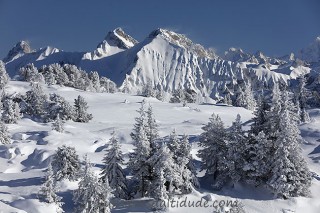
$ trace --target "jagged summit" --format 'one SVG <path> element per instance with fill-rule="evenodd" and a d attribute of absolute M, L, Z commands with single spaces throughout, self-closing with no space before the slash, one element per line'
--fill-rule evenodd
<path fill-rule="evenodd" d="M 103 58 L 123 51 L 129 49 L 139 43 L 138 42 L 138 41 L 134 39 L 134 38 L 127 34 L 120 28 L 117 28 L 112 31 L 109 31 L 103 41 L 98 44 L 97 49 L 91 52 L 86 53 L 83 55 L 83 59 L 88 60 L 95 60 Z"/>
<path fill-rule="evenodd" d="M 194 43 L 188 38 L 185 35 L 174 32 L 166 29 L 160 28 L 158 28 L 150 33 L 148 37 L 149 39 L 153 39 L 159 37 L 159 36 L 169 42 L 173 44 L 181 47 L 191 51 L 195 53 L 200 57 L 216 58 L 217 57 L 213 50 L 209 49 L 205 49 L 202 45 Z"/>
<path fill-rule="evenodd" d="M 318 36 L 309 46 L 301 50 L 297 53 L 297 57 L 300 59 L 304 60 L 308 62 L 320 62 L 320 36 Z"/>
<path fill-rule="evenodd" d="M 123 29 L 119 27 L 112 31 L 108 32 L 107 37 L 106 35 L 105 40 L 109 45 L 118 47 L 119 48 L 124 49 L 128 49 L 132 47 L 138 43 L 138 41 L 133 38 L 129 35 L 123 31 Z"/>
<path fill-rule="evenodd" d="M 29 53 L 31 52 L 31 48 L 28 42 L 23 40 L 21 41 L 20 41 L 10 50 L 8 54 L 3 60 L 4 62 L 8 62 L 17 58 L 27 53 Z"/>

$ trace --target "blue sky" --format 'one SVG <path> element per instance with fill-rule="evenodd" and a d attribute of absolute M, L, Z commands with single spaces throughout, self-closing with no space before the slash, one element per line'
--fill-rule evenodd
<path fill-rule="evenodd" d="M 90 0 L 0 0 L 0 58 L 4 57 L 14 44 L 20 40 L 28 40 L 34 49 L 49 45 L 68 51 L 92 51 L 109 31 L 117 27 L 121 27 L 129 34 L 141 42 L 151 31 L 159 27 L 167 28 L 186 35 L 195 42 L 208 47 L 214 47 L 220 54 L 230 47 L 240 47 L 246 51 L 253 52 L 260 50 L 271 56 L 280 56 L 290 52 L 297 51 L 312 42 L 320 33 L 320 0 L 271 0 L 265 1 L 257 0 L 163 0 Z"/>

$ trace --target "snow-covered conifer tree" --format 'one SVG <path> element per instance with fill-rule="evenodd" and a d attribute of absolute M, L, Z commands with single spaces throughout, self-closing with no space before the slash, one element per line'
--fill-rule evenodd
<path fill-rule="evenodd" d="M 156 95 L 156 93 L 153 87 L 151 82 L 149 82 L 145 85 L 144 86 L 142 90 L 142 96 L 147 97 L 155 97 Z"/>
<path fill-rule="evenodd" d="M 31 63 L 20 69 L 20 77 L 25 81 L 37 83 L 44 82 L 44 78 L 42 74 L 38 72 L 38 69 Z"/>
<path fill-rule="evenodd" d="M 100 79 L 100 83 L 102 91 L 103 92 L 111 93 L 115 93 L 117 91 L 117 87 L 115 83 L 109 79 L 105 77 L 101 77 Z"/>
<path fill-rule="evenodd" d="M 149 160 L 152 170 L 152 175 L 150 187 L 150 197 L 154 198 L 157 201 L 165 199 L 173 195 L 174 191 L 174 184 L 180 182 L 181 177 L 179 173 L 177 172 L 178 170 L 177 166 L 174 162 L 172 154 L 168 148 L 167 148 L 166 144 L 162 143 L 154 152 L 152 156 L 151 156 Z"/>
<path fill-rule="evenodd" d="M 93 87 L 94 88 L 96 92 L 100 92 L 101 85 L 100 84 L 100 77 L 98 73 L 99 72 L 93 71 L 89 73 L 89 79 L 91 80 Z"/>
<path fill-rule="evenodd" d="M 18 121 L 21 117 L 19 104 L 14 102 L 13 101 L 12 99 L 8 98 L 6 98 L 3 102 L 3 109 L 2 116 L 1 120 L 5 123 L 17 123 L 17 119 Z"/>
<path fill-rule="evenodd" d="M 7 84 L 9 80 L 9 76 L 6 71 L 5 65 L 1 59 L 0 61 L 0 90 L 3 90 L 4 88 Z"/>
<path fill-rule="evenodd" d="M 167 143 L 167 145 L 169 149 L 172 153 L 173 154 L 173 158 L 176 159 L 178 155 L 179 149 L 179 143 L 180 141 L 176 133 L 175 128 L 170 135 L 169 138 L 169 139 Z"/>
<path fill-rule="evenodd" d="M 85 166 L 82 176 L 81 174 L 81 179 L 78 185 L 78 189 L 73 193 L 73 199 L 76 205 L 76 212 L 87 213 L 101 213 L 99 212 L 107 213 L 111 213 L 111 204 L 109 199 L 111 194 L 111 189 L 108 184 L 108 180 L 104 183 L 100 182 L 97 176 L 93 174 L 90 163 L 85 156 Z"/>
<path fill-rule="evenodd" d="M 272 145 L 272 141 L 268 139 L 266 134 L 262 131 L 257 134 L 259 135 L 250 134 L 244 149 L 245 149 L 246 154 L 244 157 L 245 160 L 242 171 L 244 172 L 243 177 L 247 183 L 252 184 L 257 186 L 267 181 L 270 175 L 271 171 L 271 158 L 273 152 Z"/>
<path fill-rule="evenodd" d="M 57 83 L 56 79 L 56 75 L 52 72 L 47 72 L 45 76 L 44 75 L 45 81 L 45 83 L 49 85 L 49 86 L 51 85 L 55 85 Z"/>
<path fill-rule="evenodd" d="M 0 122 L 0 144 L 10 144 L 11 142 L 9 135 L 7 126 L 1 121 Z"/>
<path fill-rule="evenodd" d="M 151 105 L 149 105 L 149 106 L 146 113 L 147 118 L 146 129 L 147 138 L 148 138 L 152 152 L 157 148 L 157 140 L 159 137 L 158 128 L 158 124 L 157 124 L 154 116 L 153 109 Z"/>
<path fill-rule="evenodd" d="M 307 90 L 305 86 L 306 82 L 304 77 L 300 77 L 302 78 L 299 78 L 299 83 L 297 91 L 295 91 L 295 101 L 298 107 L 299 107 L 298 110 L 301 122 L 309 122 L 310 120 L 310 118 L 308 112 L 306 111 L 307 105 Z"/>
<path fill-rule="evenodd" d="M 134 124 L 134 128 L 131 134 L 135 148 L 133 153 L 130 154 L 129 166 L 133 175 L 133 176 L 137 183 L 137 187 L 136 191 L 140 193 L 142 198 L 148 194 L 149 190 L 151 170 L 150 165 L 148 160 L 149 160 L 151 150 L 150 143 L 147 136 L 146 132 L 147 120 L 145 109 L 145 102 L 142 102 L 140 109 L 138 110 L 139 116 L 135 118 L 136 123 Z"/>
<path fill-rule="evenodd" d="M 226 136 L 226 131 L 223 123 L 218 115 L 213 114 L 209 120 L 208 124 L 201 128 L 205 131 L 200 135 L 200 146 L 204 148 L 199 151 L 199 157 L 203 159 L 202 168 L 206 170 L 206 175 L 210 176 L 214 182 L 214 187 L 218 189 L 222 187 L 226 180 L 227 168 L 226 165 L 226 158 L 228 151 L 226 140 L 227 134 Z"/>
<path fill-rule="evenodd" d="M 108 149 L 106 154 L 103 160 L 104 164 L 104 168 L 102 170 L 101 174 L 102 174 L 101 178 L 102 182 L 106 182 L 104 180 L 108 179 L 109 180 L 109 184 L 113 191 L 114 196 L 118 198 L 126 199 L 128 198 L 128 194 L 126 177 L 123 170 L 121 164 L 122 166 L 124 162 L 122 153 L 120 145 L 118 140 L 115 135 L 115 132 L 113 132 L 111 137 L 109 141 L 109 144 L 110 148 Z"/>
<path fill-rule="evenodd" d="M 80 169 L 80 163 L 79 158 L 76 152 L 75 148 L 64 145 L 60 147 L 59 146 L 53 158 L 52 166 L 53 168 L 55 179 L 58 180 L 66 179 L 73 180 L 77 179 L 78 174 Z"/>
<path fill-rule="evenodd" d="M 277 138 L 273 145 L 274 153 L 271 162 L 272 174 L 267 183 L 275 195 L 276 196 L 285 198 L 299 196 L 308 196 L 311 183 L 311 175 L 306 163 L 301 154 L 299 143 L 300 132 L 297 125 L 297 120 L 294 114 L 293 116 L 290 109 L 290 103 L 286 90 L 281 97 L 282 101 L 281 104 L 281 108 L 279 116 L 279 129 L 277 132 Z"/>
<path fill-rule="evenodd" d="M 58 132 L 63 132 L 64 130 L 64 126 L 63 128 L 64 122 L 61 118 L 60 120 L 60 117 L 58 113 L 56 120 L 52 123 L 52 129 Z"/>
<path fill-rule="evenodd" d="M 38 83 L 31 83 L 31 90 L 26 92 L 26 95 L 25 100 L 27 104 L 27 108 L 25 113 L 29 114 L 30 115 L 42 117 L 46 114 L 47 106 L 48 103 L 46 94 L 43 91 L 43 90 L 42 86 Z"/>
<path fill-rule="evenodd" d="M 195 167 L 192 161 L 191 148 L 188 137 L 187 135 L 184 135 L 181 140 L 179 144 L 177 156 L 178 156 L 177 160 L 177 164 L 181 173 L 182 183 L 180 186 L 181 191 L 185 193 L 190 193 L 194 186 L 197 187 L 199 186 L 199 182 L 197 177 L 196 174 Z"/>
<path fill-rule="evenodd" d="M 227 175 L 231 180 L 234 183 L 238 182 L 243 176 L 243 172 L 242 171 L 244 164 L 244 157 L 245 147 L 247 140 L 245 136 L 244 132 L 242 129 L 242 125 L 241 116 L 238 114 L 235 121 L 232 124 L 232 125 L 227 133 L 228 139 L 228 154 L 226 158 L 227 158 L 227 168 L 228 170 Z"/>
<path fill-rule="evenodd" d="M 253 119 L 253 123 L 251 127 L 251 133 L 255 135 L 259 134 L 259 132 L 264 131 L 265 133 L 269 131 L 267 130 L 268 126 L 267 127 L 268 120 L 268 113 L 270 109 L 270 108 L 264 96 L 262 95 L 258 97 L 257 106 L 254 112 L 255 117 Z"/>
<path fill-rule="evenodd" d="M 180 84 L 179 88 L 173 91 L 172 94 L 170 101 L 170 103 L 179 103 L 183 102 L 184 98 L 185 100 L 185 95 L 181 85 Z"/>
<path fill-rule="evenodd" d="M 75 111 L 74 109 L 75 113 L 74 121 L 77 122 L 81 122 L 85 123 L 89 122 L 92 118 L 92 114 L 87 113 L 88 106 L 87 103 L 83 97 L 79 95 L 77 99 L 75 99 L 75 103 L 74 105 Z"/>
<path fill-rule="evenodd" d="M 61 208 L 64 203 L 62 202 L 61 201 L 62 198 L 57 195 L 56 192 L 56 188 L 55 181 L 51 164 L 49 164 L 47 173 L 45 178 L 47 179 L 45 181 L 41 188 L 40 193 L 41 197 L 44 202 L 51 203 L 55 203 L 57 206 L 56 212 L 60 213 L 64 212 L 62 208 Z"/>
<path fill-rule="evenodd" d="M 256 104 L 253 93 L 252 89 L 251 84 L 249 81 L 247 84 L 244 84 L 244 90 L 240 89 L 239 93 L 237 94 L 236 101 L 236 106 L 243 107 L 250 110 L 254 110 Z"/>
<path fill-rule="evenodd" d="M 70 103 L 66 101 L 63 97 L 57 94 L 53 93 L 54 94 L 50 94 L 50 102 L 48 105 L 47 113 L 46 118 L 47 121 L 51 121 L 56 119 L 59 114 L 61 120 L 70 120 L 74 118 L 74 109 L 70 104 Z"/>

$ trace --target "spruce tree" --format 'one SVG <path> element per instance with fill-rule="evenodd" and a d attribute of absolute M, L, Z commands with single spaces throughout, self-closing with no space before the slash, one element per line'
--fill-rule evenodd
<path fill-rule="evenodd" d="M 214 183 L 213 187 L 217 189 L 221 189 L 224 184 L 226 180 L 227 169 L 226 160 L 228 149 L 226 141 L 227 134 L 223 123 L 218 115 L 213 114 L 209 120 L 208 124 L 201 128 L 205 131 L 200 135 L 200 145 L 203 149 L 199 150 L 199 156 L 202 160 L 202 169 L 206 171 L 206 175 L 212 178 Z"/>
<path fill-rule="evenodd" d="M 101 212 L 106 213 L 111 213 L 111 206 L 109 198 L 110 198 L 110 194 L 111 190 L 108 184 L 107 178 L 105 183 L 100 182 L 97 176 L 92 173 L 91 165 L 86 156 L 85 158 L 85 167 L 80 181 L 78 185 L 78 189 L 73 193 L 73 199 L 76 205 L 76 212 L 91 213 Z"/>
<path fill-rule="evenodd" d="M 60 119 L 65 120 L 72 120 L 74 117 L 75 111 L 74 113 L 74 108 L 61 96 L 57 94 L 53 93 L 54 94 L 50 94 L 50 102 L 48 105 L 48 107 L 46 117 L 46 121 L 49 121 L 56 120 L 56 119 L 59 114 Z"/>
<path fill-rule="evenodd" d="M 274 144 L 274 152 L 272 161 L 272 174 L 267 183 L 275 195 L 276 196 L 285 198 L 299 196 L 308 196 L 311 183 L 311 175 L 306 163 L 302 156 L 299 142 L 300 132 L 297 125 L 297 119 L 292 114 L 290 101 L 289 101 L 287 92 L 284 92 L 282 96 L 281 108 L 279 116 L 279 129 L 277 132 L 277 139 Z"/>
<path fill-rule="evenodd" d="M 150 196 L 156 200 L 162 200 L 172 196 L 174 192 L 174 183 L 180 182 L 181 177 L 177 169 L 177 165 L 175 165 L 172 154 L 168 148 L 167 148 L 166 144 L 162 143 L 158 147 L 150 158 L 149 161 L 151 165 L 152 171 L 152 176 L 150 188 Z"/>
<path fill-rule="evenodd" d="M 256 104 L 255 102 L 254 95 L 252 90 L 251 83 L 249 82 L 246 84 L 244 84 L 244 90 L 240 89 L 239 93 L 237 94 L 236 101 L 236 106 L 243 107 L 249 110 L 254 110 Z"/>
<path fill-rule="evenodd" d="M 245 150 L 247 139 L 242 128 L 242 124 L 241 117 L 238 113 L 236 119 L 232 124 L 232 125 L 228 131 L 227 133 L 228 141 L 227 165 L 227 169 L 228 169 L 227 175 L 231 180 L 234 183 L 238 182 L 243 176 L 243 174 L 242 170 L 244 166 L 245 152 Z"/>
<path fill-rule="evenodd" d="M 109 180 L 109 184 L 113 191 L 114 196 L 118 198 L 127 199 L 128 197 L 128 193 L 126 177 L 123 170 L 121 165 L 125 164 L 124 163 L 123 156 L 119 142 L 115 135 L 115 132 L 113 132 L 111 137 L 109 141 L 109 144 L 110 148 L 108 149 L 106 154 L 103 160 L 104 164 L 104 168 L 102 170 L 101 174 L 102 174 L 101 178 L 102 182 L 105 182 L 105 180 Z"/>
<path fill-rule="evenodd" d="M 267 101 L 263 95 L 260 95 L 258 98 L 257 102 L 257 106 L 254 112 L 255 117 L 253 119 L 253 123 L 251 126 L 251 130 L 250 132 L 255 135 L 262 131 L 267 132 L 268 114 L 270 107 L 267 102 Z"/>
<path fill-rule="evenodd" d="M 65 212 L 61 208 L 64 203 L 62 202 L 61 201 L 62 198 L 57 195 L 56 192 L 56 185 L 51 164 L 49 164 L 47 173 L 45 178 L 46 178 L 45 182 L 42 186 L 41 191 L 40 189 L 40 194 L 43 201 L 49 203 L 54 203 L 58 206 L 57 207 L 56 211 L 59 213 Z"/>
<path fill-rule="evenodd" d="M 305 86 L 306 84 L 305 78 L 304 77 L 300 77 L 302 78 L 299 78 L 299 83 L 297 91 L 295 91 L 295 101 L 298 107 L 298 111 L 300 120 L 302 122 L 309 122 L 310 120 L 310 118 L 308 112 L 306 111 L 307 107 L 307 90 Z"/>
<path fill-rule="evenodd" d="M 1 59 L 0 61 L 0 90 L 3 90 L 4 88 L 7 84 L 9 80 L 9 76 L 6 71 L 5 65 Z"/>
<path fill-rule="evenodd" d="M 6 98 L 3 102 L 3 109 L 2 116 L 1 120 L 5 123 L 17 123 L 17 122 L 21 117 L 19 104 L 14 102 L 13 101 L 12 99 L 8 98 Z"/>
<path fill-rule="evenodd" d="M 31 90 L 26 92 L 26 96 L 25 100 L 27 104 L 27 108 L 25 113 L 30 114 L 28 115 L 36 116 L 41 118 L 46 114 L 47 104 L 48 104 L 47 97 L 43 91 L 43 90 L 42 86 L 38 83 L 31 83 Z"/>
<path fill-rule="evenodd" d="M 74 121 L 77 122 L 81 122 L 85 123 L 89 122 L 92 118 L 92 114 L 87 113 L 88 106 L 87 103 L 82 96 L 79 95 L 77 99 L 76 98 L 74 102 L 75 114 Z"/>
<path fill-rule="evenodd" d="M 64 145 L 60 147 L 59 146 L 53 158 L 52 166 L 53 168 L 55 179 L 59 181 L 63 179 L 76 180 L 80 169 L 80 163 L 79 158 L 76 152 L 75 148 Z"/>
<path fill-rule="evenodd" d="M 271 161 L 270 157 L 273 152 L 272 141 L 268 139 L 266 134 L 262 131 L 256 135 L 250 134 L 246 144 L 245 145 L 245 151 L 246 155 L 244 157 L 245 160 L 243 168 L 244 174 L 243 176 L 246 182 L 257 186 L 258 185 L 266 183 L 270 175 L 271 171 Z"/>
<path fill-rule="evenodd" d="M 59 113 L 56 119 L 52 124 L 52 129 L 56 131 L 61 133 L 62 132 L 64 131 L 64 126 L 63 128 L 64 122 L 64 121 L 60 119 Z"/>
<path fill-rule="evenodd" d="M 146 131 L 147 137 L 149 141 L 152 151 L 153 152 L 157 147 L 157 140 L 159 137 L 158 129 L 158 125 L 154 117 L 153 109 L 151 105 L 150 104 L 146 113 L 147 118 Z"/>
<path fill-rule="evenodd" d="M 145 104 L 143 101 L 139 110 L 138 109 L 139 116 L 135 118 L 136 124 L 135 122 L 133 130 L 131 133 L 131 138 L 133 139 L 133 143 L 135 147 L 134 152 L 130 154 L 129 166 L 131 170 L 133 177 L 137 183 L 136 191 L 140 193 L 141 197 L 144 197 L 148 194 L 149 190 L 151 170 L 149 160 L 151 150 L 150 143 L 147 136 L 146 131 L 146 127 L 147 123 L 146 119 Z"/>
<path fill-rule="evenodd" d="M 182 183 L 180 186 L 181 191 L 185 193 L 188 193 L 192 191 L 193 187 L 198 187 L 199 185 L 198 179 L 196 175 L 195 166 L 194 167 L 192 156 L 190 152 L 191 152 L 191 146 L 187 135 L 184 135 L 180 141 L 178 149 L 178 153 L 177 164 L 181 173 Z"/>
<path fill-rule="evenodd" d="M 8 134 L 9 134 L 7 126 L 1 121 L 0 122 L 0 144 L 10 144 L 11 142 L 11 140 Z"/>

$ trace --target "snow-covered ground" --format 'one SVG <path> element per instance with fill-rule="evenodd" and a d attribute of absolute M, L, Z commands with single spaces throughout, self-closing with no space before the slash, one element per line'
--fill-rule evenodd
<path fill-rule="evenodd" d="M 17 124 L 9 124 L 8 128 L 12 139 L 12 145 L 0 145 L 0 212 L 12 212 L 47 213 L 54 212 L 54 207 L 38 201 L 38 192 L 43 181 L 44 171 L 50 161 L 50 157 L 58 147 L 64 144 L 75 147 L 81 158 L 86 154 L 94 165 L 95 172 L 99 172 L 105 151 L 111 133 L 114 129 L 122 145 L 123 152 L 127 160 L 129 151 L 133 149 L 130 133 L 133 127 L 134 119 L 138 115 L 137 110 L 144 98 L 139 96 L 118 93 L 114 94 L 86 92 L 67 87 L 52 86 L 48 87 L 44 85 L 46 93 L 58 93 L 71 103 L 80 93 L 89 104 L 89 112 L 93 114 L 93 120 L 88 123 L 77 123 L 70 121 L 66 122 L 64 134 L 51 130 L 51 123 L 39 123 L 26 118 L 19 120 Z M 275 199 L 266 189 L 237 185 L 233 188 L 226 188 L 221 191 L 211 191 L 201 178 L 202 188 L 184 197 L 176 197 L 175 200 L 180 202 L 185 199 L 189 201 L 200 201 L 203 196 L 211 196 L 213 200 L 208 203 L 218 205 L 214 200 L 219 201 L 221 205 L 225 202 L 237 199 L 243 203 L 246 212 L 298 212 L 315 213 L 320 211 L 320 109 L 315 109 L 310 111 L 312 122 L 301 126 L 302 135 L 307 142 L 302 146 L 304 155 L 308 161 L 311 171 L 315 173 L 311 190 L 312 198 L 291 198 L 287 200 Z M 174 128 L 179 135 L 185 134 L 189 135 L 193 156 L 196 160 L 200 160 L 196 155 L 198 148 L 198 135 L 202 132 L 201 127 L 206 123 L 213 112 L 220 115 L 226 126 L 230 126 L 238 113 L 242 116 L 244 123 L 252 118 L 252 112 L 242 108 L 226 106 L 188 104 L 187 108 L 181 105 L 161 102 L 154 98 L 146 98 L 147 103 L 152 105 L 159 126 L 160 136 L 167 136 Z M 126 201 L 116 202 L 112 212 L 151 212 L 151 204 L 149 199 L 137 199 Z M 63 197 L 64 204 L 63 209 L 67 212 L 73 212 L 72 191 L 77 187 L 77 183 L 64 181 L 60 185 L 59 195 Z M 5 90 L 9 93 L 19 92 L 24 93 L 31 88 L 27 82 L 10 81 Z M 175 208 L 171 207 L 167 212 L 214 212 L 214 207 L 201 207 Z"/>

